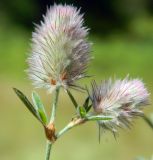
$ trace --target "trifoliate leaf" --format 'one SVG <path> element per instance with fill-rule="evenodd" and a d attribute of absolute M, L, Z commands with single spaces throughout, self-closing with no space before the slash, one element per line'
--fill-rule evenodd
<path fill-rule="evenodd" d="M 25 95 L 19 90 L 15 88 L 13 88 L 13 89 L 17 95 L 20 99 L 25 105 L 30 112 L 43 124 L 43 123 L 38 114 L 35 108 L 34 107 Z"/>
<path fill-rule="evenodd" d="M 44 123 L 45 125 L 47 122 L 47 117 L 44 107 L 43 103 L 42 103 L 40 98 L 38 94 L 35 92 L 33 92 L 32 95 L 32 99 L 35 107 L 41 119 Z"/>

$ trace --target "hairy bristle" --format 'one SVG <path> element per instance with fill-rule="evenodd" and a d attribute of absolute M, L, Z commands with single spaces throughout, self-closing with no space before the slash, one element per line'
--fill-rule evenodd
<path fill-rule="evenodd" d="M 33 82 L 35 86 L 39 88 L 44 87 L 51 91 L 58 85 L 60 85 L 66 88 L 68 87 L 75 86 L 75 82 L 79 79 L 85 77 L 86 69 L 90 60 L 90 48 L 91 44 L 87 41 L 88 29 L 84 27 L 84 23 L 83 16 L 77 8 L 69 5 L 58 5 L 54 4 L 56 5 L 50 7 L 47 11 L 46 15 L 44 17 L 43 21 L 41 21 L 41 25 L 37 25 L 32 35 L 32 52 L 28 59 L 29 68 L 28 71 L 30 78 Z"/>
<path fill-rule="evenodd" d="M 143 114 L 142 110 L 143 106 L 147 106 L 149 99 L 148 101 L 149 94 L 142 81 L 138 79 L 135 79 L 131 80 L 127 78 L 126 78 L 122 80 L 117 80 L 114 82 L 110 79 L 104 82 L 98 86 L 95 81 L 92 84 L 92 96 L 93 107 L 96 114 L 109 115 L 113 117 L 114 118 L 110 121 L 98 121 L 99 125 L 104 129 L 105 129 L 109 130 L 116 134 L 118 128 L 123 127 L 127 127 L 129 128 L 134 117 L 140 116 Z"/>

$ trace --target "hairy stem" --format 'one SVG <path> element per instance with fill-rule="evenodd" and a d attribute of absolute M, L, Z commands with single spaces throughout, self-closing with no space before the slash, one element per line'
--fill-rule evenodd
<path fill-rule="evenodd" d="M 59 94 L 60 87 L 57 87 L 55 91 L 54 102 L 53 100 L 52 109 L 50 121 L 50 125 L 52 123 L 54 123 L 56 114 L 57 106 L 57 105 Z M 50 158 L 50 154 L 52 146 L 52 143 L 48 141 L 47 140 L 46 154 L 46 159 L 44 160 L 49 160 Z"/>
<path fill-rule="evenodd" d="M 85 121 L 85 119 L 79 118 L 77 119 L 76 119 L 67 124 L 63 129 L 56 134 L 56 138 L 58 139 L 60 137 L 66 132 L 76 126 L 80 124 L 83 124 Z"/>
<path fill-rule="evenodd" d="M 46 151 L 46 156 L 45 160 L 49 160 L 50 158 L 51 151 L 52 143 L 48 141 L 47 140 Z"/>
<path fill-rule="evenodd" d="M 50 121 L 50 123 L 53 123 L 55 119 L 56 113 L 57 105 L 59 94 L 60 87 L 56 87 L 58 88 L 55 90 L 54 102 L 53 100 L 52 111 Z"/>

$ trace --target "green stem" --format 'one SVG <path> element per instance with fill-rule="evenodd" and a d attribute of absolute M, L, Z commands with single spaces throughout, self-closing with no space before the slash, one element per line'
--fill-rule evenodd
<path fill-rule="evenodd" d="M 74 127 L 70 122 L 69 124 L 62 129 L 62 130 L 57 133 L 56 137 L 58 138 L 62 136 L 63 134 L 69 130 Z"/>
<path fill-rule="evenodd" d="M 74 121 L 72 121 L 67 125 L 60 131 L 56 134 L 56 138 L 58 139 L 60 137 L 66 132 L 72 128 L 84 122 L 84 119 L 77 119 Z M 49 160 L 50 158 L 50 154 L 52 146 L 52 143 L 48 141 L 47 142 L 46 155 L 46 159 L 44 160 Z"/>
<path fill-rule="evenodd" d="M 146 116 L 144 114 L 143 118 L 149 126 L 153 129 L 153 124 L 150 119 Z"/>
<path fill-rule="evenodd" d="M 76 126 L 85 122 L 85 119 L 78 118 L 80 119 L 76 119 L 75 121 L 72 121 L 66 125 L 63 129 L 56 134 L 56 138 L 58 139 L 60 137 L 66 132 Z"/>
<path fill-rule="evenodd" d="M 52 143 L 51 144 L 48 140 L 47 142 L 46 151 L 46 156 L 45 160 L 49 160 L 50 159 L 50 155 L 51 151 Z"/>
<path fill-rule="evenodd" d="M 57 106 L 57 105 L 59 94 L 60 87 L 57 87 L 55 91 L 54 101 L 53 102 L 52 106 L 52 110 L 51 114 L 50 123 L 54 123 L 56 114 Z M 52 146 L 52 143 L 48 141 L 47 140 L 46 154 L 46 159 L 44 160 L 49 160 L 50 158 L 50 154 Z"/>
<path fill-rule="evenodd" d="M 52 111 L 50 121 L 50 123 L 53 123 L 55 119 L 56 113 L 57 105 L 59 94 L 60 87 L 56 87 L 58 88 L 55 90 L 54 102 L 53 100 Z"/>
<path fill-rule="evenodd" d="M 113 117 L 105 116 L 89 116 L 85 118 L 76 118 L 74 119 L 69 123 L 60 131 L 56 134 L 56 137 L 57 139 L 63 135 L 64 133 L 77 126 L 85 123 L 86 122 L 94 120 L 94 121 L 97 120 L 111 120 L 112 118 Z"/>

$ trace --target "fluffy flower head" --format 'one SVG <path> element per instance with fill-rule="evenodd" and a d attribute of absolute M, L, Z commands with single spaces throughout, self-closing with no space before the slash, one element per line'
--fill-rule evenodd
<path fill-rule="evenodd" d="M 123 79 L 125 80 L 117 80 L 113 83 L 111 80 L 105 81 L 99 86 L 94 82 L 92 84 L 92 96 L 93 107 L 96 114 L 109 115 L 113 117 L 114 118 L 110 121 L 99 121 L 99 125 L 104 129 L 105 129 L 109 130 L 116 134 L 118 126 L 119 127 L 130 127 L 131 122 L 133 118 L 137 116 L 141 116 L 143 112 L 142 111 L 143 106 L 147 105 L 148 103 L 148 99 L 149 95 L 147 90 L 144 85 L 143 82 L 138 79 L 130 80 L 127 78 Z"/>
<path fill-rule="evenodd" d="M 35 31 L 32 36 L 32 52 L 28 60 L 29 67 L 28 72 L 30 77 L 33 81 L 34 85 L 39 88 L 44 87 L 51 91 L 58 85 L 65 87 L 76 87 L 75 81 L 86 76 L 85 73 L 90 58 L 89 54 L 90 50 L 90 43 L 87 42 L 86 38 L 88 34 L 88 29 L 83 26 L 83 17 L 78 9 L 72 6 L 66 5 L 54 5 L 48 10 L 41 23 L 41 25 L 37 25 Z"/>

